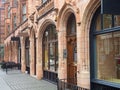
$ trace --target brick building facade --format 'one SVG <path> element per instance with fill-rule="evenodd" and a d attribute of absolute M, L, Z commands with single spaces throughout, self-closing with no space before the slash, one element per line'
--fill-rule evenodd
<path fill-rule="evenodd" d="M 7 61 L 13 61 L 21 63 L 21 71 L 29 73 L 32 76 L 36 76 L 38 80 L 39 79 L 45 78 L 51 81 L 56 82 L 55 78 L 63 79 L 67 79 L 67 82 L 70 83 L 86 88 L 90 89 L 90 87 L 93 83 L 101 84 L 102 81 L 100 82 L 99 83 L 95 80 L 103 80 L 106 84 L 106 79 L 108 80 L 109 77 L 102 77 L 102 75 L 105 76 L 109 74 L 110 73 L 115 73 L 113 72 L 109 72 L 104 71 L 104 75 L 100 73 L 102 72 L 103 73 L 99 67 L 99 65 L 95 62 L 93 61 L 98 60 L 99 62 L 99 57 L 103 57 L 100 55 L 102 55 L 98 50 L 98 54 L 93 54 L 97 52 L 90 52 L 97 50 L 92 47 L 95 47 L 94 44 L 91 44 L 95 34 L 97 37 L 97 33 L 91 32 L 95 30 L 93 29 L 99 28 L 100 20 L 100 18 L 94 20 L 94 18 L 96 14 L 99 9 L 101 4 L 100 0 L 8 0 L 5 4 L 5 17 L 6 15 L 5 24 L 5 30 L 6 38 L 4 42 L 5 44 L 5 55 L 4 60 Z M 109 54 L 103 54 L 106 55 L 102 59 L 108 58 L 107 55 Z M 119 22 L 119 16 L 116 16 L 116 21 L 118 20 Z M 74 82 L 69 79 L 67 78 L 74 78 Z M 91 28 L 95 25 L 99 25 L 94 28 Z M 107 21 L 105 25 L 109 25 Z M 92 24 L 93 22 L 97 22 L 93 25 Z M 104 85 L 109 86 L 109 83 Z M 97 56 L 97 59 L 95 59 L 95 55 Z M 104 65 L 102 61 L 100 64 Z M 116 79 L 116 75 L 114 75 L 115 80 Z M 118 73 L 120 72 L 116 70 L 117 74 Z M 14 5 L 13 1 L 14 3 L 15 1 L 15 7 Z M 108 48 L 104 50 L 109 50 Z M 101 45 L 101 41 L 100 44 L 97 46 Z M 118 47 L 120 46 L 117 43 Z M 106 37 L 102 37 L 100 38 L 104 38 Z M 112 59 L 110 62 L 112 63 Z M 114 67 L 116 64 L 112 66 Z M 95 76 L 96 74 L 97 72 L 97 76 Z M 100 34 L 102 33 L 97 32 Z M 107 46 L 102 46 L 105 47 Z M 97 65 L 94 64 L 96 63 Z M 109 68 L 111 67 L 106 67 Z"/>

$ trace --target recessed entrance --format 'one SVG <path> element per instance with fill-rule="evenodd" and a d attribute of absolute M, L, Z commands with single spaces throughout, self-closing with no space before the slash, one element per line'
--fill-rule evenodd
<path fill-rule="evenodd" d="M 30 59 L 29 56 L 30 58 L 29 52 L 30 54 L 29 50 L 30 44 L 29 37 L 27 37 L 25 41 L 25 53 L 26 65 L 26 70 L 29 75 L 30 73 Z"/>
<path fill-rule="evenodd" d="M 67 79 L 68 82 L 73 84 L 77 84 L 77 50 L 76 35 L 76 22 L 74 14 L 71 14 L 68 19 L 67 24 L 67 50 L 68 54 L 67 61 L 67 73 L 68 81 Z"/>

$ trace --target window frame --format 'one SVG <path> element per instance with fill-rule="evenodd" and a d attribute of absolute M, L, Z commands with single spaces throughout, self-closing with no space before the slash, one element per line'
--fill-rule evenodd
<path fill-rule="evenodd" d="M 57 72 L 58 69 L 58 63 L 57 62 L 58 62 L 58 39 L 56 35 L 57 33 L 55 32 L 53 32 L 51 36 L 53 36 L 54 35 L 55 37 L 49 37 L 50 32 L 49 29 L 54 28 L 54 30 L 52 29 L 53 31 L 57 29 L 55 29 L 56 28 L 55 25 L 51 24 L 47 26 L 47 28 L 45 30 L 43 35 L 43 38 L 42 41 L 43 41 L 42 47 L 43 47 L 43 55 L 42 55 L 42 58 L 43 58 L 43 70 L 48 70 L 48 71 Z M 54 47 L 54 50 L 55 50 L 55 55 L 54 56 L 55 59 L 54 59 L 54 70 L 52 70 L 50 69 L 50 48 L 52 48 L 50 47 L 50 44 L 54 44 L 55 47 Z M 45 66 L 45 46 L 47 46 L 48 57 L 47 58 L 48 58 L 48 63 L 47 64 L 48 67 Z M 46 32 L 48 32 L 48 35 L 46 40 L 45 34 L 46 34 Z M 56 54 L 57 51 L 57 54 Z M 48 39 L 48 38 L 50 38 Z M 56 33 L 56 34 L 55 33 Z M 46 45 L 45 45 L 46 44 Z M 47 69 L 46 69 L 47 68 Z"/>
<path fill-rule="evenodd" d="M 103 85 L 109 86 L 109 85 L 116 88 L 120 88 L 120 83 L 111 82 L 104 80 L 98 79 L 97 76 L 97 64 L 98 66 L 96 56 L 97 56 L 96 53 L 97 55 L 96 50 L 96 43 L 97 45 L 96 40 L 96 36 L 98 35 L 107 34 L 108 33 L 120 31 L 120 26 L 118 26 L 114 27 L 114 26 L 110 28 L 103 29 L 103 24 L 104 24 L 103 21 L 103 16 L 101 19 L 101 27 L 102 29 L 99 31 L 98 31 L 94 28 L 96 28 L 96 23 L 97 17 L 100 13 L 100 7 L 93 16 L 92 23 L 91 21 L 90 34 L 89 33 L 90 37 L 89 35 L 90 41 L 90 61 L 91 59 L 90 66 L 90 79 L 92 83 L 95 83 Z M 113 22 L 112 20 L 112 25 L 114 25 Z"/>

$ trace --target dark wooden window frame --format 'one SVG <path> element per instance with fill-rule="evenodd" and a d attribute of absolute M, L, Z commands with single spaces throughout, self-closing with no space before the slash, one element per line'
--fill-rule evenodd
<path fill-rule="evenodd" d="M 95 27 L 96 25 L 96 21 L 97 17 L 100 13 L 100 8 L 99 8 L 94 15 L 91 23 L 90 34 L 90 61 L 91 59 L 90 64 L 90 74 L 91 88 L 91 89 L 95 88 L 93 89 L 96 90 L 100 88 L 106 88 L 106 90 L 110 90 L 108 89 L 115 90 L 119 90 L 120 88 L 120 84 L 116 83 L 112 82 L 114 83 L 102 80 L 96 78 L 97 75 L 96 71 L 97 73 L 97 68 L 96 53 L 96 36 L 99 35 L 100 35 L 113 32 L 120 31 L 120 26 L 114 27 L 114 18 L 113 20 L 114 15 L 112 15 L 112 26 L 111 28 L 103 29 L 104 22 L 103 21 L 103 14 L 101 14 L 101 30 L 99 31 L 97 31 Z"/>
<path fill-rule="evenodd" d="M 58 46 L 56 47 L 56 44 L 58 45 L 58 41 L 56 36 L 55 37 L 52 37 L 53 39 L 52 40 L 44 41 L 45 40 L 45 32 L 49 30 L 49 28 L 53 27 L 52 28 L 54 27 L 55 28 L 55 26 L 53 24 L 48 25 L 44 33 L 44 35 L 43 35 L 43 69 L 44 69 L 45 65 L 44 63 L 46 62 L 44 60 L 45 59 L 44 49 L 45 49 L 45 44 L 47 44 L 48 45 L 48 69 L 50 71 L 50 61 L 49 60 L 50 60 L 50 43 L 52 43 L 53 44 L 54 43 L 55 44 L 55 70 L 54 70 L 56 72 L 57 69 L 57 61 L 58 61 L 58 57 L 57 58 L 56 51 L 58 51 L 58 50 L 56 50 Z M 57 53 L 58 53 L 58 52 Z"/>

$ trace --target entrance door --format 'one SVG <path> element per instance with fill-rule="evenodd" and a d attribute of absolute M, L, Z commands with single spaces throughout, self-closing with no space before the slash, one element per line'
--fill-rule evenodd
<path fill-rule="evenodd" d="M 68 49 L 67 53 L 68 51 L 68 56 L 67 60 L 68 58 L 67 63 L 67 67 L 68 73 L 67 71 L 68 75 L 68 82 L 75 84 L 77 84 L 77 51 L 76 47 L 77 49 L 76 44 L 76 40 L 75 36 L 71 36 L 73 37 L 68 37 L 67 46 L 67 51 Z"/>
<path fill-rule="evenodd" d="M 68 83 L 77 84 L 77 50 L 76 35 L 76 22 L 74 14 L 71 14 L 68 19 L 67 26 L 67 50 L 68 54 L 67 59 L 67 71 Z"/>

